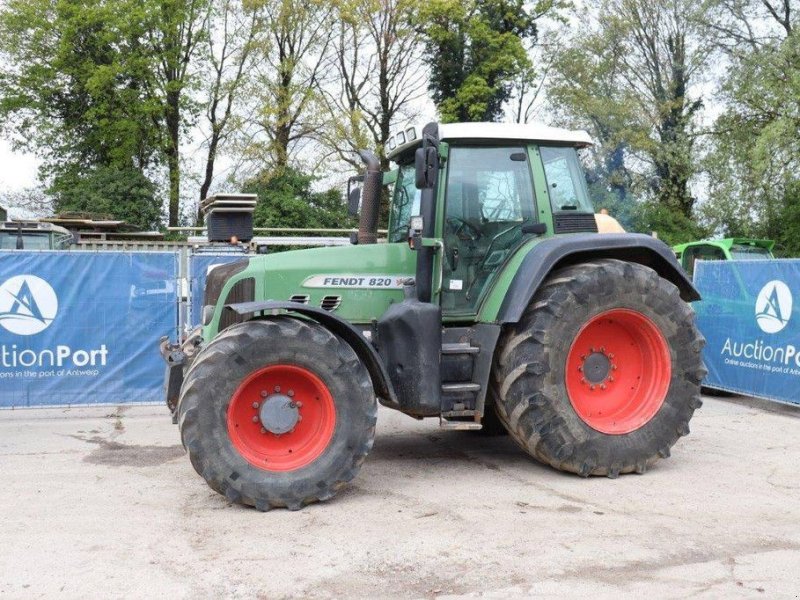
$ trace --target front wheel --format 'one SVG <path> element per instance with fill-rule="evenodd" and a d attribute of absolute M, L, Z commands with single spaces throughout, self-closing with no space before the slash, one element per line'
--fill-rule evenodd
<path fill-rule="evenodd" d="M 499 417 L 515 440 L 535 458 L 558 469 L 584 475 L 606 475 L 610 477 L 633 471 L 641 473 L 660 457 L 667 457 L 678 438 L 689 433 L 689 421 L 700 404 L 700 384 L 705 374 L 701 356 L 704 340 L 695 327 L 692 308 L 680 298 L 677 288 L 646 266 L 606 258 L 570 267 L 553 274 L 535 296 L 520 322 L 506 332 L 501 340 L 493 374 L 493 395 Z"/>
<path fill-rule="evenodd" d="M 239 503 L 265 510 L 276 506 L 297 509 L 309 503 L 330 498 L 355 476 L 373 444 L 377 411 L 376 399 L 368 371 L 350 346 L 321 325 L 285 316 L 270 319 L 250 321 L 231 327 L 218 336 L 196 358 L 183 385 L 178 409 L 181 437 L 195 469 L 214 490 Z"/>

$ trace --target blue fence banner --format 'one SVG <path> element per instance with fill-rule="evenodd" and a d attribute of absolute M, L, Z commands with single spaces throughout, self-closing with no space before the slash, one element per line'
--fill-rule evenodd
<path fill-rule="evenodd" d="M 158 352 L 158 339 L 165 335 L 176 338 L 178 311 L 178 257 L 176 253 L 152 252 L 113 253 L 0 251 L 0 407 L 157 402 L 163 399 L 164 364 Z"/>
<path fill-rule="evenodd" d="M 708 387 L 791 403 L 800 404 L 800 260 L 699 261 L 696 266 L 694 282 L 703 299 L 694 304 L 699 329 L 708 342 L 704 350 L 704 359 L 709 372 L 704 384 Z"/>
<path fill-rule="evenodd" d="M 200 254 L 192 255 L 189 260 L 190 284 L 190 298 L 191 314 L 190 323 L 191 327 L 195 327 L 201 323 L 202 316 L 203 298 L 207 276 L 214 267 L 242 260 L 248 257 L 240 253 L 232 254 Z"/>

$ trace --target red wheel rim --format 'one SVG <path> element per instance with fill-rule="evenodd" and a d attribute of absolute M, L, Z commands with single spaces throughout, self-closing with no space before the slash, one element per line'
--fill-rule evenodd
<path fill-rule="evenodd" d="M 588 321 L 578 333 L 570 348 L 566 363 L 566 386 L 569 399 L 576 412 L 587 425 L 602 433 L 619 435 L 635 431 L 650 421 L 662 406 L 667 394 L 671 377 L 671 358 L 668 344 L 656 324 L 641 313 L 627 309 L 614 309 L 597 315 Z"/>
<path fill-rule="evenodd" d="M 227 413 L 228 434 L 234 447 L 252 465 L 268 471 L 291 471 L 305 467 L 321 456 L 332 440 L 336 423 L 336 412 L 332 396 L 326 385 L 312 372 L 302 367 L 291 365 L 273 365 L 254 372 L 240 385 L 231 398 Z M 289 423 L 276 421 L 263 412 L 267 407 L 276 408 L 280 414 L 290 416 Z M 291 429 L 285 432 L 277 433 L 284 426 Z M 292 425 L 292 415 L 297 422 Z"/>

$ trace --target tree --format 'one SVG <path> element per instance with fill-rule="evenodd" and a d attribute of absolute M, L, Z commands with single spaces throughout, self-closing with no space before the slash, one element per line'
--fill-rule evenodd
<path fill-rule="evenodd" d="M 208 123 L 208 135 L 205 142 L 207 150 L 203 177 L 200 187 L 199 201 L 206 198 L 213 181 L 216 161 L 220 146 L 229 136 L 235 119 L 234 108 L 243 102 L 242 96 L 249 80 L 249 74 L 265 43 L 263 39 L 264 28 L 263 19 L 259 12 L 239 0 L 222 0 L 221 4 L 214 4 L 207 24 L 208 30 L 205 36 L 206 45 L 204 58 L 210 70 L 208 79 L 205 83 L 208 91 L 205 103 L 205 116 Z M 202 212 L 198 210 L 198 223 L 203 224 Z"/>
<path fill-rule="evenodd" d="M 597 11 L 595 30 L 583 32 L 557 54 L 553 68 L 551 98 L 566 122 L 588 128 L 598 143 L 590 162 L 599 182 L 594 191 L 612 194 L 615 201 L 638 203 L 626 212 L 637 229 L 658 232 L 663 238 L 672 239 L 699 234 L 693 209 L 695 202 L 690 186 L 698 171 L 696 141 L 698 116 L 704 103 L 692 93 L 693 86 L 699 82 L 711 48 L 702 39 L 699 23 L 702 8 L 690 0 L 607 0 Z"/>
<path fill-rule="evenodd" d="M 704 161 L 709 183 L 709 199 L 702 208 L 703 216 L 722 234 L 767 237 L 784 241 L 787 248 L 798 250 L 800 245 L 785 237 L 787 231 L 794 233 L 800 227 L 796 221 L 800 216 L 797 206 L 800 183 L 800 144 L 797 133 L 800 129 L 800 37 L 796 25 L 798 14 L 789 3 L 766 0 L 718 0 L 712 7 L 705 27 L 716 35 L 720 62 L 729 66 L 721 87 L 721 99 L 727 107 L 714 124 L 708 152 Z"/>
<path fill-rule="evenodd" d="M 255 66 L 252 83 L 247 90 L 251 99 L 239 149 L 244 161 L 256 161 L 259 173 L 266 163 L 275 174 L 290 166 L 290 157 L 297 154 L 300 147 L 317 133 L 323 122 L 317 101 L 319 79 L 323 77 L 331 39 L 334 5 L 323 0 L 313 0 L 299 4 L 289 0 L 259 0 L 254 6 L 263 16 L 267 42 Z"/>
<path fill-rule="evenodd" d="M 426 78 L 421 66 L 422 39 L 420 33 L 413 25 L 415 16 L 420 7 L 420 0 L 351 0 L 339 5 L 336 36 L 333 42 L 332 61 L 337 76 L 333 82 L 322 82 L 322 98 L 329 115 L 329 126 L 322 131 L 321 139 L 342 160 L 357 168 L 362 166 L 355 151 L 365 148 L 375 149 L 383 169 L 388 169 L 387 146 L 393 127 L 415 115 L 413 103 L 423 97 Z"/>
<path fill-rule="evenodd" d="M 161 200 L 156 196 L 154 184 L 138 170 L 133 168 L 100 167 L 89 171 L 77 171 L 59 174 L 48 189 L 48 194 L 53 197 L 55 210 L 60 213 L 68 212 L 93 213 L 112 216 L 140 229 L 149 230 L 157 227 L 161 217 Z"/>
<path fill-rule="evenodd" d="M 208 16 L 208 0 L 140 0 L 135 11 L 127 16 L 132 20 L 139 15 L 144 28 L 143 36 L 137 39 L 137 53 L 131 57 L 139 67 L 146 69 L 150 76 L 146 81 L 146 100 L 153 108 L 153 121 L 160 135 L 160 149 L 167 163 L 169 183 L 168 222 L 169 226 L 177 226 L 180 213 L 181 159 L 181 134 L 183 129 L 193 121 L 195 106 L 187 92 L 195 85 L 197 75 L 194 63 L 198 56 L 205 33 Z"/>
<path fill-rule="evenodd" d="M 259 227 L 337 228 L 355 227 L 355 220 L 349 216 L 340 191 L 332 188 L 318 193 L 312 190 L 315 177 L 300 172 L 290 167 L 286 167 L 279 173 L 264 171 L 245 183 L 243 188 L 246 193 L 253 193 L 259 195 L 254 217 L 254 226 Z"/>
<path fill-rule="evenodd" d="M 535 40 L 537 35 L 536 19 L 556 7 L 554 0 L 540 0 L 530 9 L 523 0 L 433 0 L 421 6 L 420 26 L 425 34 L 427 50 L 425 57 L 430 69 L 429 89 L 442 121 L 495 121 L 502 117 L 505 103 L 509 100 L 514 80 L 529 72 L 531 64 L 526 47 L 526 41 Z"/>
<path fill-rule="evenodd" d="M 151 107 L 142 101 L 142 89 L 148 76 L 145 70 L 131 69 L 138 33 L 128 18 L 129 3 L 92 2 L 83 4 L 50 0 L 9 0 L 0 12 L 0 63 L 4 66 L 0 78 L 0 114 L 4 122 L 4 135 L 12 139 L 14 145 L 36 153 L 43 161 L 42 176 L 47 177 L 78 169 L 88 169 L 98 165 L 112 165 L 144 171 L 153 164 L 157 154 L 157 132 L 153 126 Z"/>

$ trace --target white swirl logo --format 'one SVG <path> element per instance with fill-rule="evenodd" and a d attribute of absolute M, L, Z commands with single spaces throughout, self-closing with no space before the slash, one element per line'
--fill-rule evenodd
<path fill-rule="evenodd" d="M 782 280 L 772 280 L 763 286 L 758 295 L 755 306 L 755 313 L 757 324 L 765 333 L 777 333 L 784 329 L 790 320 L 793 303 L 792 293 L 789 288 Z"/>
<path fill-rule="evenodd" d="M 10 278 L 0 286 L 0 325 L 12 334 L 27 336 L 37 334 L 47 329 L 56 317 L 58 310 L 58 299 L 55 292 L 48 282 L 36 276 L 30 275 L 21 275 Z"/>

